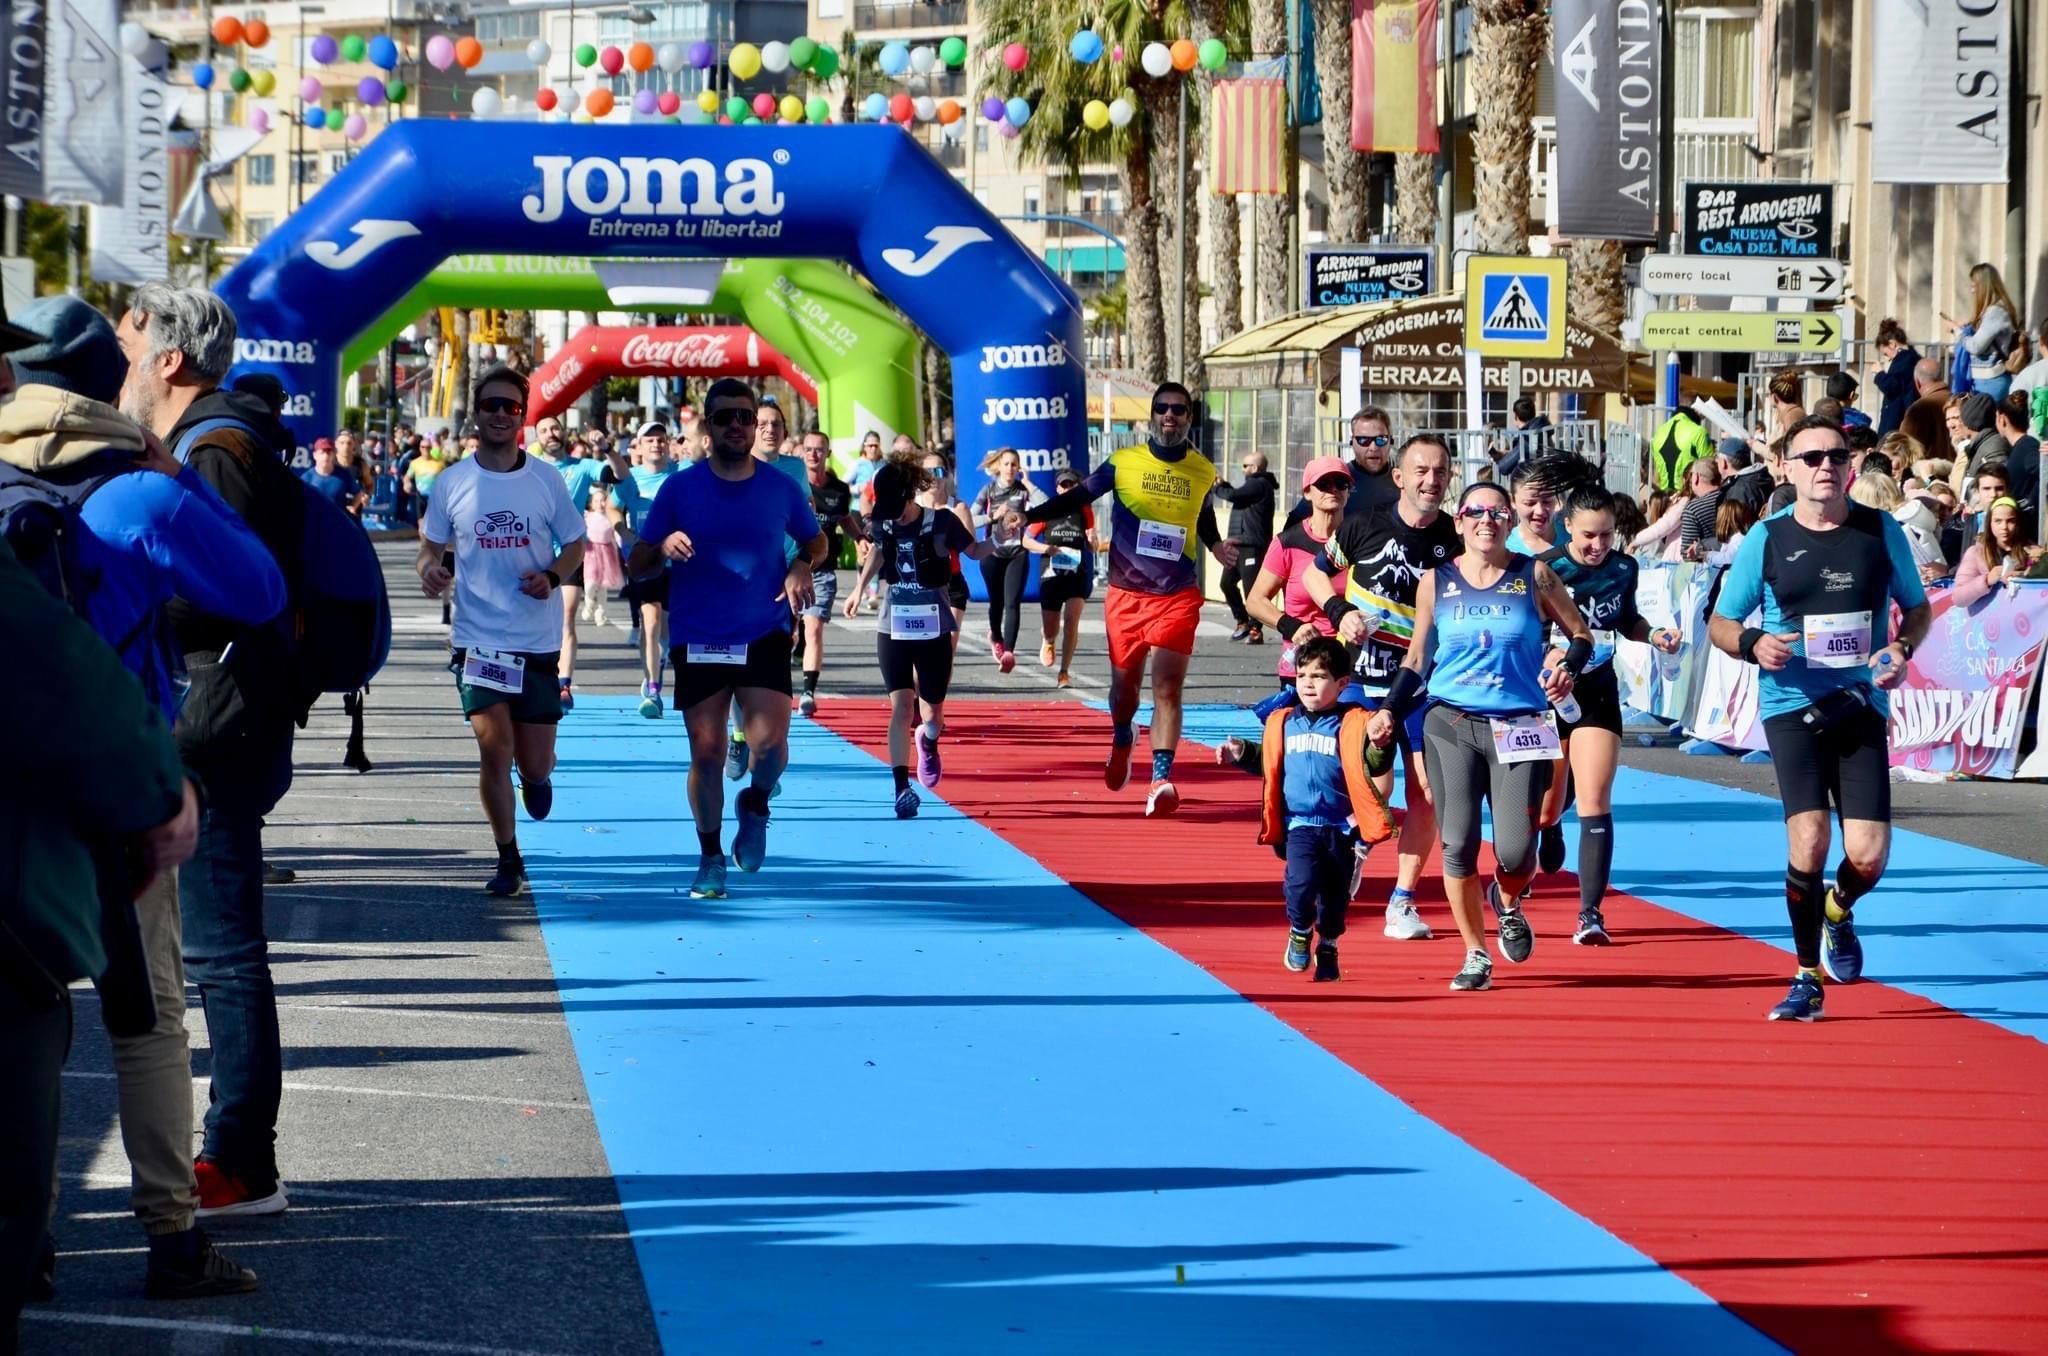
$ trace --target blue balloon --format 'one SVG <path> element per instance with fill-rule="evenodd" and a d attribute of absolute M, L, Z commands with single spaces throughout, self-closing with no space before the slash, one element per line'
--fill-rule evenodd
<path fill-rule="evenodd" d="M 380 69 L 391 70 L 395 69 L 399 62 L 399 53 L 395 42 L 387 36 L 380 35 L 371 39 L 368 45 L 368 55 L 372 64 Z"/>
<path fill-rule="evenodd" d="M 888 115 L 888 98 L 877 91 L 868 95 L 863 102 L 862 113 L 869 121 L 880 121 Z"/>
<path fill-rule="evenodd" d="M 210 63 L 200 62 L 192 67 L 191 78 L 193 83 L 199 90 L 206 90 L 211 88 L 215 80 L 215 71 Z"/>
<path fill-rule="evenodd" d="M 910 59 L 908 46 L 903 41 L 892 41 L 884 45 L 879 55 L 879 65 L 883 73 L 893 77 L 900 76 L 909 69 Z"/>
<path fill-rule="evenodd" d="M 1013 126 L 1021 128 L 1027 124 L 1032 114 L 1031 105 L 1022 97 L 1014 97 L 1005 102 L 1005 116 Z"/>
<path fill-rule="evenodd" d="M 1076 33 L 1071 40 L 1069 49 L 1072 59 L 1082 64 L 1093 64 L 1101 58 L 1104 49 L 1102 39 L 1094 31 L 1085 29 Z"/>
<path fill-rule="evenodd" d="M 313 106 L 305 109 L 303 119 L 306 126 L 315 129 L 323 128 L 326 124 L 327 119 L 326 110 L 318 106 Z"/>

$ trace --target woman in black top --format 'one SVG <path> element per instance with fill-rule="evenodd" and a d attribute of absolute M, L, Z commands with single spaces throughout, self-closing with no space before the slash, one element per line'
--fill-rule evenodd
<path fill-rule="evenodd" d="M 1013 448 L 1001 447 L 992 450 L 982 464 L 990 478 L 973 503 L 973 522 L 983 529 L 993 549 L 981 559 L 989 609 L 992 656 L 1005 674 L 1011 671 L 1015 662 L 1015 646 L 1021 623 L 1021 602 L 1029 576 L 1029 558 L 1021 532 L 1007 535 L 1002 523 L 1012 511 L 1020 515 L 1045 500 L 1045 496 L 1022 477 L 1020 456 Z"/>
<path fill-rule="evenodd" d="M 1084 507 L 1077 513 L 1027 528 L 1026 549 L 1047 558 L 1039 586 L 1043 631 L 1040 659 L 1047 668 L 1058 662 L 1058 687 L 1071 687 L 1070 667 L 1078 641 L 1080 620 L 1087 600 L 1091 597 L 1097 556 L 1093 509 Z M 1071 469 L 1063 469 L 1056 478 L 1056 491 L 1062 494 L 1081 485 L 1081 477 Z M 1060 638 L 1056 656 L 1055 636 Z"/>

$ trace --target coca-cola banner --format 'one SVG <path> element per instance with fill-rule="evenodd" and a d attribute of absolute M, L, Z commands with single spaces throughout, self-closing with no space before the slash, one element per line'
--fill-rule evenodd
<path fill-rule="evenodd" d="M 535 422 L 562 413 L 599 382 L 613 376 L 675 376 L 711 378 L 722 376 L 781 376 L 805 399 L 816 405 L 818 397 L 815 380 L 747 326 L 604 327 L 592 325 L 576 334 L 533 374 L 528 418 Z"/>

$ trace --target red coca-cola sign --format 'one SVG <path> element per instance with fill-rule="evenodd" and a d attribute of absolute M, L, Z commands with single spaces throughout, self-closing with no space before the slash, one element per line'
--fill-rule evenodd
<path fill-rule="evenodd" d="M 538 384 L 538 390 L 544 401 L 553 402 L 573 382 L 582 375 L 583 367 L 575 356 L 564 356 L 551 374 L 544 377 Z"/>
<path fill-rule="evenodd" d="M 721 332 L 697 332 L 674 338 L 656 338 L 644 333 L 631 335 L 621 350 L 620 366 L 625 371 L 651 370 L 665 373 L 692 370 L 724 370 L 733 362 L 728 354 L 728 334 Z"/>
<path fill-rule="evenodd" d="M 787 379 L 803 398 L 817 402 L 816 382 L 747 326 L 588 327 L 578 332 L 531 376 L 533 393 L 526 416 L 533 423 L 560 413 L 602 379 L 617 375 L 780 375 Z"/>

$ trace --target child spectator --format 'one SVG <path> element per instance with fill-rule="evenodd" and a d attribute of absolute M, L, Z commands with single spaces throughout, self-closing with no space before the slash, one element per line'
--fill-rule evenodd
<path fill-rule="evenodd" d="M 601 482 L 592 484 L 585 514 L 587 541 L 583 562 L 586 590 L 579 611 L 579 619 L 601 626 L 606 624 L 605 602 L 612 592 L 623 587 L 625 580 L 618 545 L 620 528 L 624 522 L 624 513 L 613 505 L 609 487 Z"/>
<path fill-rule="evenodd" d="M 1372 782 L 1368 760 L 1381 761 L 1388 750 L 1367 751 L 1365 709 L 1339 700 L 1353 667 L 1342 644 L 1334 638 L 1318 636 L 1298 646 L 1295 658 L 1298 705 L 1288 704 L 1268 716 L 1263 741 L 1264 791 L 1259 842 L 1272 846 L 1285 862 L 1284 891 L 1290 930 L 1283 963 L 1294 972 L 1310 967 L 1312 928 L 1319 938 L 1314 948 L 1315 981 L 1334 981 L 1340 977 L 1337 948 L 1354 888 L 1354 865 L 1364 850 L 1391 837 L 1395 830 L 1388 809 Z"/>

